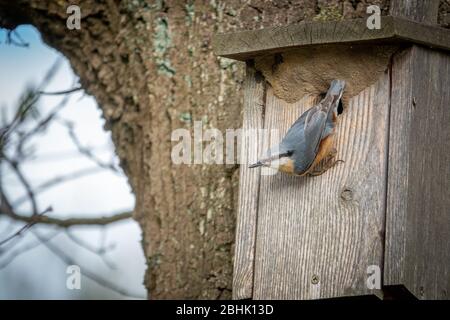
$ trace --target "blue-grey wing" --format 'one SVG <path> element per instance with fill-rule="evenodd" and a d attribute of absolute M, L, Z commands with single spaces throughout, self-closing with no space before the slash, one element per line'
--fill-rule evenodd
<path fill-rule="evenodd" d="M 305 125 L 305 141 L 303 149 L 301 154 L 297 155 L 295 163 L 295 168 L 296 172 L 301 173 L 305 172 L 312 164 L 317 154 L 319 149 L 320 143 L 324 137 L 324 133 L 326 128 L 327 117 L 327 113 L 322 110 L 316 110 L 307 121 Z"/>
<path fill-rule="evenodd" d="M 341 98 L 345 85 L 345 81 L 341 80 L 333 80 L 325 97 L 322 101 L 302 114 L 298 120 L 293 124 L 280 144 L 280 149 L 292 151 L 292 155 L 294 162 L 294 169 L 296 173 L 303 173 L 311 166 L 319 150 L 320 142 L 327 136 L 332 133 L 334 125 L 333 122 L 334 113 Z"/>
<path fill-rule="evenodd" d="M 282 142 L 289 145 L 294 144 L 298 137 L 300 133 L 304 132 L 308 127 L 310 131 L 312 127 L 315 129 L 318 112 L 323 112 L 322 107 L 320 103 L 304 112 L 289 129 L 284 137 Z M 329 135 L 333 129 L 334 125 L 332 120 L 333 116 L 333 112 L 330 112 L 326 121 L 326 125 L 322 139 Z M 311 124 L 311 119 L 313 121 Z"/>
<path fill-rule="evenodd" d="M 324 137 L 324 132 L 331 130 L 326 130 L 327 114 L 323 111 L 321 106 L 318 105 L 311 108 L 301 115 L 297 121 L 293 124 L 286 134 L 280 145 L 281 150 L 295 151 L 293 154 L 293 158 L 295 165 L 295 173 L 301 173 L 307 170 L 315 159 L 320 142 Z M 332 121 L 330 124 L 330 128 L 332 131 Z"/>
<path fill-rule="evenodd" d="M 280 144 L 292 149 L 292 145 L 293 146 L 297 145 L 299 141 L 297 140 L 303 136 L 305 124 L 305 120 L 308 115 L 308 114 L 312 108 L 302 114 L 291 127 L 290 127 L 282 141 Z"/>

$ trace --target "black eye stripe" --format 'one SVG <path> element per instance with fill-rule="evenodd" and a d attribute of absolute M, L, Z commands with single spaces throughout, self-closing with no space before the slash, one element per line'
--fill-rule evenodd
<path fill-rule="evenodd" d="M 269 162 L 275 160 L 277 160 L 284 157 L 289 157 L 294 153 L 291 151 L 284 153 L 267 158 L 262 161 L 265 162 Z"/>

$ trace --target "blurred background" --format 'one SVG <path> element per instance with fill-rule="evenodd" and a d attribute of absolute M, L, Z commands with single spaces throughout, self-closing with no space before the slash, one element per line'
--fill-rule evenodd
<path fill-rule="evenodd" d="M 30 217 L 33 213 L 46 217 L 57 218 L 56 223 L 35 224 L 12 217 L 1 210 L 0 217 L 0 249 L 0 299 L 132 299 L 147 298 L 143 283 L 145 261 L 141 246 L 141 233 L 137 223 L 128 217 L 134 205 L 134 198 L 126 178 L 119 166 L 110 135 L 103 127 L 104 121 L 95 100 L 81 89 L 77 78 L 66 59 L 58 52 L 44 44 L 37 30 L 30 26 L 20 26 L 13 34 L 0 30 L 0 126 L 2 133 L 0 164 L 0 189 L 15 213 L 23 217 Z M 66 287 L 67 265 L 79 265 L 81 272 L 81 290 L 70 290 Z M 68 218 L 95 218 L 117 216 L 117 221 L 111 223 L 101 218 L 99 224 L 85 225 L 61 226 L 60 222 Z M 64 95 L 60 91 L 75 89 Z"/>

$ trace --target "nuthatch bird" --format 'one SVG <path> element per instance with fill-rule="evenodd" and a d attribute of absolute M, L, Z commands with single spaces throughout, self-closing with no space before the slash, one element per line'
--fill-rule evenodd
<path fill-rule="evenodd" d="M 337 162 L 343 160 L 334 160 L 337 152 L 333 145 L 333 140 L 335 124 L 337 119 L 337 109 L 345 87 L 345 81 L 341 80 L 333 80 L 326 95 L 319 103 L 302 114 L 291 127 L 287 132 L 280 144 L 268 150 L 265 156 L 259 160 L 256 164 L 250 165 L 249 168 L 264 166 L 273 168 L 285 173 L 301 176 L 308 175 L 319 175 L 329 169 Z M 322 166 L 321 170 L 317 169 Z"/>

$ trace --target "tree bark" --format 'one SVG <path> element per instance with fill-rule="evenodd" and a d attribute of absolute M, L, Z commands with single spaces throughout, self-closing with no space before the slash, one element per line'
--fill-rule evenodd
<path fill-rule="evenodd" d="M 171 132 L 178 128 L 185 128 L 193 132 L 193 121 L 202 121 L 204 128 L 217 128 L 223 132 L 228 128 L 240 128 L 241 122 L 243 64 L 214 56 L 210 44 L 212 35 L 216 33 L 280 25 L 314 19 L 334 19 L 364 17 L 368 1 L 334 0 L 274 0 L 270 1 L 244 0 L 220 1 L 132 0 L 70 1 L 80 6 L 82 15 L 81 30 L 67 30 L 66 23 L 68 2 L 55 0 L 0 0 L 0 26 L 11 29 L 20 24 L 31 23 L 42 33 L 44 41 L 61 52 L 69 59 L 85 90 L 96 98 L 103 112 L 107 128 L 111 131 L 118 155 L 136 196 L 135 218 L 141 226 L 143 235 L 142 245 L 148 264 L 145 281 L 150 298 L 196 298 L 217 299 L 231 297 L 232 263 L 238 180 L 238 165 L 174 165 L 171 160 Z M 378 0 L 369 4 L 380 4 L 385 14 L 388 9 L 388 0 Z"/>

